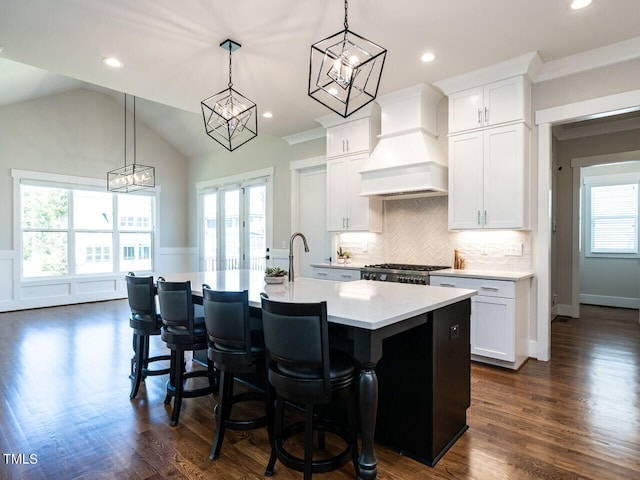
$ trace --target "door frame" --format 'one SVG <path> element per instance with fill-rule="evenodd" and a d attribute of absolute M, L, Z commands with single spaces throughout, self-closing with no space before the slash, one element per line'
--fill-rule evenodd
<path fill-rule="evenodd" d="M 551 355 L 551 256 L 552 212 L 551 208 L 552 182 L 552 129 L 553 125 L 601 117 L 611 116 L 632 111 L 640 110 L 640 90 L 630 91 L 540 110 L 535 112 L 535 123 L 538 128 L 538 153 L 537 224 L 535 234 L 537 248 L 534 249 L 534 262 L 537 272 L 536 314 L 532 317 L 537 319 L 537 360 L 548 361 Z"/>

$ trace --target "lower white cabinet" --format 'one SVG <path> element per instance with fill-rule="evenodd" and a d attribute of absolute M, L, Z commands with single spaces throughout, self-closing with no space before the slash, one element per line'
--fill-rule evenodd
<path fill-rule="evenodd" d="M 514 369 L 518 369 L 528 358 L 528 333 L 530 298 L 529 287 L 531 279 L 527 278 L 516 281 L 431 275 L 430 284 L 434 286 L 444 286 L 477 290 L 479 294 L 471 298 L 471 349 L 472 359 L 483 362 Z"/>
<path fill-rule="evenodd" d="M 312 267 L 312 278 L 339 281 L 351 281 L 360 280 L 360 269 L 355 269 L 344 268 L 338 267 L 334 268 L 328 267 Z"/>

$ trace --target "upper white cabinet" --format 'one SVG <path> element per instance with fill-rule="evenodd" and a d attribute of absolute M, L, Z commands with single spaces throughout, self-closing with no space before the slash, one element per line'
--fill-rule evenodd
<path fill-rule="evenodd" d="M 527 169 L 530 131 L 524 123 L 491 128 L 449 137 L 449 228 L 454 230 L 465 229 L 528 229 L 528 180 Z"/>
<path fill-rule="evenodd" d="M 519 76 L 454 93 L 449 95 L 449 134 L 475 129 L 498 125 L 510 122 L 524 122 L 529 123 L 530 111 L 530 82 L 526 76 Z"/>
<path fill-rule="evenodd" d="M 361 153 L 327 160 L 327 230 L 332 231 L 365 231 L 382 232 L 382 200 L 359 196 L 361 179 L 359 172 L 368 159 L 368 153 Z"/>
<path fill-rule="evenodd" d="M 333 114 L 317 119 L 326 129 L 327 179 L 327 231 L 363 231 L 382 232 L 383 200 L 361 196 L 361 179 L 360 172 L 377 142 L 380 131 L 380 107 L 373 102 L 354 114 L 354 119 L 345 122 L 343 118 Z"/>
<path fill-rule="evenodd" d="M 369 151 L 371 147 L 371 137 L 375 138 L 371 131 L 371 125 L 370 118 L 363 118 L 343 124 L 327 128 L 326 132 L 327 142 L 326 153 L 328 158 Z"/>

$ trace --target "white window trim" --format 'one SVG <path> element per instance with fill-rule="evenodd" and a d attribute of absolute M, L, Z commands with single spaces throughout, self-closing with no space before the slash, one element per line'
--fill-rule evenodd
<path fill-rule="evenodd" d="M 197 198 L 196 219 L 196 230 L 198 246 L 198 261 L 199 269 L 204 271 L 205 267 L 203 232 L 202 223 L 202 218 L 204 209 L 203 202 L 204 195 L 222 190 L 226 187 L 237 186 L 246 186 L 257 183 L 266 182 L 266 213 L 267 217 L 265 237 L 265 241 L 267 249 L 273 249 L 273 185 L 274 167 L 268 167 L 266 168 L 199 182 L 196 183 Z"/>
<path fill-rule="evenodd" d="M 22 248 L 21 209 L 20 185 L 24 183 L 34 185 L 60 187 L 67 188 L 82 187 L 93 190 L 106 190 L 106 178 L 102 179 L 16 169 L 11 169 L 11 175 L 13 179 L 13 238 L 14 250 L 18 267 L 13 269 L 13 285 L 27 284 L 44 285 L 48 284 L 65 283 L 79 279 L 88 280 L 92 278 L 118 278 L 122 276 L 122 272 L 117 272 L 86 274 L 71 274 L 63 276 L 23 278 Z M 158 264 L 159 241 L 159 233 L 158 222 L 160 207 L 160 197 L 161 187 L 157 186 L 146 191 L 152 192 L 155 198 L 154 217 L 152 263 L 154 267 Z M 119 246 L 116 241 L 112 255 L 119 255 Z M 75 261 L 72 255 L 68 262 Z M 118 227 L 114 223 L 114 228 Z"/>
<path fill-rule="evenodd" d="M 603 175 L 585 176 L 583 179 L 584 190 L 583 197 L 583 205 L 585 218 L 583 223 L 584 229 L 583 233 L 584 243 L 583 247 L 585 257 L 596 258 L 636 259 L 640 257 L 640 244 L 637 247 L 637 253 L 613 253 L 591 252 L 591 194 L 590 190 L 591 186 L 620 185 L 631 184 L 635 183 L 638 187 L 639 194 L 640 196 L 640 172 L 636 173 L 614 174 Z M 640 231 L 637 236 L 637 241 L 640 243 Z M 640 230 L 640 226 L 636 225 L 636 229 Z"/>

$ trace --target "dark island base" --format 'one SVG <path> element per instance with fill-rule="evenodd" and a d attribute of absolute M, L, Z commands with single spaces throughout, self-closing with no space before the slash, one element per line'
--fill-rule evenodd
<path fill-rule="evenodd" d="M 379 384 L 378 412 L 375 438 L 378 443 L 427 465 L 434 466 L 445 453 L 467 429 L 466 411 L 470 404 L 470 301 L 465 301 L 431 312 L 426 323 L 383 340 L 383 355 L 376 368 Z"/>

